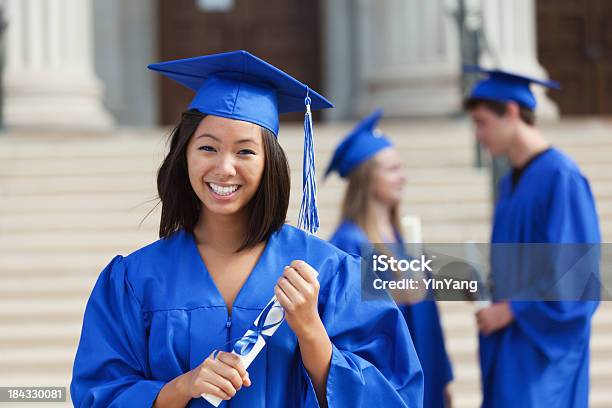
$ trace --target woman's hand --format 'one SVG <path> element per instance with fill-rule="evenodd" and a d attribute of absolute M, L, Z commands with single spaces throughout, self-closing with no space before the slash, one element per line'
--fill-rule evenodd
<path fill-rule="evenodd" d="M 313 332 L 312 329 L 320 327 L 322 324 L 318 312 L 318 304 L 319 284 L 316 271 L 304 261 L 296 260 L 289 266 L 285 267 L 283 274 L 279 279 L 274 289 L 276 297 L 279 302 L 285 311 L 285 319 L 298 338 L 302 338 Z"/>
<path fill-rule="evenodd" d="M 326 388 L 332 353 L 332 344 L 318 313 L 318 306 L 319 284 L 316 271 L 304 261 L 297 260 L 292 262 L 290 266 L 286 267 L 281 277 L 274 288 L 277 299 L 285 311 L 285 319 L 297 337 L 303 363 L 312 381 L 319 404 L 322 408 L 328 407 Z"/>
<path fill-rule="evenodd" d="M 229 400 L 244 386 L 249 387 L 251 384 L 248 373 L 245 369 L 238 356 L 228 352 L 221 351 L 214 358 L 214 352 L 198 367 L 183 375 L 177 386 L 183 393 L 191 398 L 197 398 L 204 394 L 214 395 L 224 400 Z"/>

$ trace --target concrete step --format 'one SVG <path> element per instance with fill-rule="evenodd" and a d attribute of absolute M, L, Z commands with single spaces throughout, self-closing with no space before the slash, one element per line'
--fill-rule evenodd
<path fill-rule="evenodd" d="M 595 180 L 591 182 L 591 187 L 595 196 L 598 200 L 598 201 L 605 197 L 606 201 L 612 198 L 612 180 Z"/>
<path fill-rule="evenodd" d="M 12 347 L 10 348 L 0 348 L 0 366 L 15 373 L 20 372 L 26 372 L 33 369 L 46 370 L 52 370 L 58 373 L 65 372 L 70 372 L 76 351 L 76 344 L 73 346 L 53 346 L 49 345 L 35 346 L 30 346 L 26 348 L 20 349 Z"/>
<path fill-rule="evenodd" d="M 51 300 L 71 297 L 86 298 L 91 291 L 96 280 L 97 276 L 92 274 L 80 274 L 78 275 L 70 275 L 58 276 L 54 275 L 42 277 L 38 277 L 24 276 L 16 277 L 0 275 L 0 297 L 4 299 L 20 299 L 25 302 L 31 299 L 37 299 L 44 298 Z"/>
<path fill-rule="evenodd" d="M 406 190 L 417 189 L 423 185 L 429 186 L 441 184 L 447 186 L 450 184 L 455 184 L 466 185 L 470 184 L 481 185 L 488 185 L 490 182 L 490 174 L 484 169 L 477 169 L 469 167 L 463 167 L 455 169 L 452 174 L 445 168 L 423 167 L 413 167 L 406 166 L 405 175 L 406 173 Z M 338 187 L 344 190 L 347 184 L 347 180 L 340 178 L 335 172 L 327 178 L 319 182 L 318 187 L 322 190 L 329 188 L 337 192 Z M 292 185 L 301 185 L 301 177 L 300 168 L 292 176 Z M 323 173 L 316 173 L 321 174 L 321 178 Z"/>
<path fill-rule="evenodd" d="M 51 372 L 45 372 L 34 370 L 27 373 L 4 372 L 4 371 L 0 372 L 0 383 L 4 386 L 30 386 L 34 385 L 39 386 L 52 386 L 69 387 L 71 379 L 71 371 Z M 19 403 L 18 407 L 23 407 L 27 403 Z M 0 406 L 15 406 L 6 404 L 0 403 Z M 40 402 L 34 406 L 41 407 Z M 55 403 L 52 407 L 56 407 Z"/>
<path fill-rule="evenodd" d="M 154 154 L 166 152 L 166 141 L 164 137 L 165 130 L 158 130 L 145 134 L 140 129 L 132 135 L 120 133 L 107 137 L 98 137 L 90 138 L 78 137 L 71 139 L 49 135 L 38 137 L 29 137 L 5 135 L 0 140 L 0 160 L 25 160 L 38 159 L 45 160 L 54 159 L 59 162 L 64 159 L 81 158 L 92 159 L 110 157 L 148 157 Z"/>
<path fill-rule="evenodd" d="M 476 385 L 480 383 L 480 368 L 478 364 L 478 360 L 477 353 L 474 353 L 471 362 L 467 359 L 458 364 L 454 364 L 453 368 L 455 376 L 455 381 L 453 382 L 461 385 L 468 388 L 468 384 L 472 384 Z M 591 377 L 591 385 L 593 389 L 600 388 L 605 388 L 608 383 L 612 380 L 612 358 L 609 357 L 605 359 L 598 359 L 592 358 L 591 361 L 590 373 Z M 453 363 L 455 362 L 455 356 L 451 351 L 450 356 Z"/>
<path fill-rule="evenodd" d="M 605 163 L 592 163 L 586 162 L 580 165 L 581 171 L 591 180 L 612 180 L 612 161 Z"/>
<path fill-rule="evenodd" d="M 68 253 L 90 251 L 106 251 L 111 252 L 127 248 L 134 250 L 149 244 L 157 239 L 148 232 L 141 232 L 137 231 L 120 233 L 113 231 L 91 231 L 67 233 L 63 232 L 26 232 L 0 235 L 0 246 L 2 253 L 8 252 L 17 253 L 37 253 L 52 252 L 57 254 L 61 252 Z"/>
<path fill-rule="evenodd" d="M 436 223 L 431 222 L 423 226 L 423 241 L 431 243 L 446 243 L 471 241 L 478 242 L 486 242 L 490 236 L 491 230 L 489 221 L 473 221 L 464 223 L 451 221 L 444 222 Z"/>
<path fill-rule="evenodd" d="M 139 192 L 145 194 L 149 194 L 155 191 L 155 175 L 153 173 L 146 175 L 122 175 L 117 177 L 101 176 L 88 176 L 84 177 L 79 175 L 71 176 L 66 176 L 26 178 L 11 178 L 5 179 L 0 182 L 0 193 L 7 195 L 37 195 L 60 194 L 72 194 L 103 193 L 107 192 L 117 194 L 124 192 L 132 193 Z"/>
<path fill-rule="evenodd" d="M 22 213 L 26 214 L 34 212 L 46 214 L 54 213 L 92 211 L 121 211 L 130 212 L 135 210 L 146 211 L 154 208 L 157 201 L 157 194 L 152 191 L 135 193 L 131 192 L 123 192 L 119 194 L 109 191 L 107 192 L 94 192 L 86 194 L 45 195 L 41 194 L 21 195 L 3 195 L 0 201 L 0 213 Z"/>
<path fill-rule="evenodd" d="M 30 158 L 11 157 L 2 159 L 0 163 L 0 184 L 4 182 L 9 178 L 26 182 L 30 179 L 52 177 L 69 177 L 73 176 L 90 177 L 120 177 L 125 175 L 130 176 L 155 174 L 164 159 L 155 152 L 150 152 L 137 156 L 129 156 L 123 157 L 119 154 L 109 153 L 108 157 L 93 158 L 76 156 L 72 157 L 65 157 L 59 161 L 58 158 L 49 156 Z"/>
<path fill-rule="evenodd" d="M 128 250 L 124 250 L 75 253 L 66 256 L 66 254 L 52 253 L 35 253 L 26 255 L 0 251 L 0 270 L 2 270 L 2 276 L 12 276 L 16 277 L 27 276 L 57 276 L 61 275 L 98 274 L 110 261 L 117 253 L 128 254 Z"/>
<path fill-rule="evenodd" d="M 21 322 L 9 323 L 3 323 L 0 333 L 0 350 L 8 350 L 8 352 L 17 349 L 22 349 L 34 347 L 56 346 L 67 347 L 75 347 L 80 336 L 82 323 L 79 319 L 72 322 L 56 322 L 40 321 L 25 323 Z"/>
<path fill-rule="evenodd" d="M 0 213 L 0 233 L 29 233 L 71 231 L 80 231 L 84 230 L 97 231 L 107 230 L 120 233 L 144 231 L 148 234 L 156 232 L 159 228 L 161 208 L 157 207 L 152 213 L 147 216 L 148 210 L 143 209 L 129 212 L 117 210 L 105 211 L 82 211 L 55 213 Z"/>
<path fill-rule="evenodd" d="M 0 306 L 3 310 L 0 310 L 0 325 L 11 323 L 37 323 L 42 321 L 53 322 L 74 322 L 82 319 L 86 303 L 80 298 L 55 299 L 52 301 L 41 299 L 29 300 L 27 303 L 17 299 L 2 299 L 0 301 Z"/>
<path fill-rule="evenodd" d="M 566 149 L 566 153 L 568 154 L 578 163 L 602 164 L 603 165 L 610 164 L 610 157 L 609 153 L 612 148 L 612 143 L 609 142 L 605 144 L 596 144 L 584 146 L 574 146 L 570 149 Z"/>

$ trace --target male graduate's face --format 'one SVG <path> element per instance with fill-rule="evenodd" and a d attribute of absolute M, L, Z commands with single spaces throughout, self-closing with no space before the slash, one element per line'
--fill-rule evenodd
<path fill-rule="evenodd" d="M 397 204 L 401 201 L 403 189 L 406 181 L 404 170 L 404 166 L 398 151 L 395 148 L 389 147 L 378 152 L 373 158 L 377 164 L 374 170 L 373 184 L 372 186 L 375 198 L 384 203 L 391 206 Z"/>
<path fill-rule="evenodd" d="M 510 147 L 515 131 L 515 124 L 513 119 L 509 113 L 501 114 L 494 112 L 485 105 L 481 104 L 469 110 L 469 114 L 472 119 L 475 126 L 475 135 L 477 140 L 488 150 L 491 155 L 496 156 L 505 155 Z"/>
<path fill-rule="evenodd" d="M 251 199 L 256 193 L 263 175 L 265 164 L 265 154 L 260 126 L 247 122 L 209 115 L 201 121 L 188 145 L 186 153 L 187 157 L 188 171 L 191 186 L 206 210 L 218 215 L 232 215 L 244 210 Z"/>

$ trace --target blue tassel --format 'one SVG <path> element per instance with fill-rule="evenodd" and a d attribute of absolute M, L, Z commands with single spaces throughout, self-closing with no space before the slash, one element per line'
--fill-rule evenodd
<path fill-rule="evenodd" d="M 305 136 L 304 141 L 303 164 L 303 192 L 300 210 L 298 220 L 298 227 L 307 231 L 313 234 L 317 232 L 319 228 L 319 220 L 316 199 L 315 157 L 313 137 L 313 127 L 311 109 L 311 100 L 308 95 L 308 88 L 307 95 L 305 99 L 306 111 L 304 123 L 304 132 Z"/>

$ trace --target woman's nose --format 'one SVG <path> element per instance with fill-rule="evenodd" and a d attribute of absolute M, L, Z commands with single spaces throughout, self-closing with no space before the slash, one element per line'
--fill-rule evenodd
<path fill-rule="evenodd" d="M 215 167 L 215 173 L 220 176 L 228 177 L 232 177 L 236 174 L 236 170 L 234 160 L 230 155 L 220 155 Z"/>
<path fill-rule="evenodd" d="M 399 184 L 402 188 L 406 183 L 407 181 L 407 177 L 405 175 L 401 174 L 399 177 Z"/>

